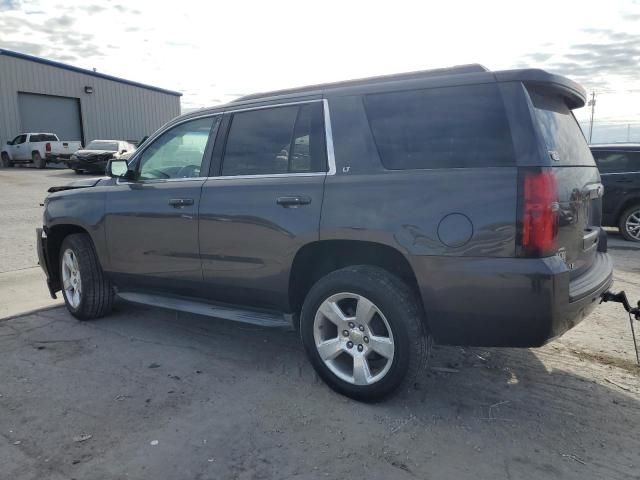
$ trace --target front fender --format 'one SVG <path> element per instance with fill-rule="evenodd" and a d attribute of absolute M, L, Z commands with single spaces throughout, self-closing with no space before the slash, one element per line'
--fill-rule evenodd
<path fill-rule="evenodd" d="M 57 231 L 85 231 L 91 238 L 101 264 L 106 268 L 108 260 L 106 246 L 106 237 L 104 229 L 104 218 L 106 195 L 105 187 L 96 186 L 89 188 L 78 188 L 52 193 L 45 199 L 45 208 L 43 220 L 45 231 L 48 235 Z"/>

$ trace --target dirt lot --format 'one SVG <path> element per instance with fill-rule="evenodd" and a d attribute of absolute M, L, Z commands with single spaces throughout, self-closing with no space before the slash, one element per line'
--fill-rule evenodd
<path fill-rule="evenodd" d="M 78 323 L 61 307 L 0 321 L 0 479 L 126 479 L 372 478 L 630 479 L 640 477 L 640 370 L 635 364 L 627 317 L 618 305 L 604 304 L 587 320 L 559 340 L 536 350 L 435 348 L 431 366 L 414 390 L 379 405 L 363 405 L 332 393 L 312 372 L 294 332 L 271 330 L 121 303 L 113 316 L 94 322 Z M 0 234 L 5 248 L 0 254 L 0 272 L 16 274 L 16 269 L 33 267 L 32 233 L 41 216 L 33 205 L 41 201 L 44 185 L 60 182 L 63 171 L 0 170 L 0 200 L 13 206 L 0 212 Z M 640 299 L 640 249 L 612 235 L 611 250 L 616 265 L 616 286 Z"/>

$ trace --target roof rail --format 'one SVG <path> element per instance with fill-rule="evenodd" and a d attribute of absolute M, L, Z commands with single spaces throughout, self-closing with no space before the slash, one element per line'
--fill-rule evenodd
<path fill-rule="evenodd" d="M 488 72 L 489 70 L 480 64 L 467 64 L 457 66 L 428 70 L 417 71 L 395 74 L 376 76 L 364 78 L 334 82 L 306 86 L 260 93 L 245 95 L 234 100 L 230 103 L 276 96 L 335 88 L 399 81 L 450 75 L 455 75 Z"/>

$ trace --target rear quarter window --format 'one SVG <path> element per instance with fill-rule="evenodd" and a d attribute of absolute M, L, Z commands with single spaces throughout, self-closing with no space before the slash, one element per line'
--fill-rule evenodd
<path fill-rule="evenodd" d="M 459 86 L 365 95 L 364 102 L 372 133 L 384 167 L 391 170 L 491 167 L 511 166 L 516 163 L 509 126 L 500 92 L 495 84 Z"/>

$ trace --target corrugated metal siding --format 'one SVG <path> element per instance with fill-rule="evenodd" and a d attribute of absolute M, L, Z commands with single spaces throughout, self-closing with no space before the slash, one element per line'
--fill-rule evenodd
<path fill-rule="evenodd" d="M 85 143 L 95 139 L 114 139 L 137 140 L 152 133 L 165 123 L 180 114 L 180 97 L 54 67 L 7 56 L 0 55 L 0 139 L 2 143 L 20 133 L 20 122 L 18 106 L 18 92 L 24 92 L 80 98 Z M 94 94 L 85 94 L 84 89 L 86 85 L 94 88 Z"/>

